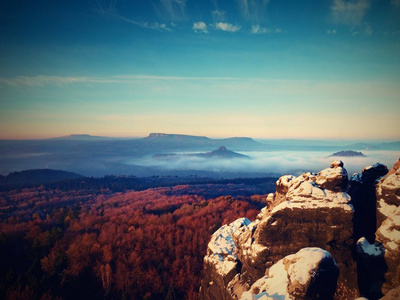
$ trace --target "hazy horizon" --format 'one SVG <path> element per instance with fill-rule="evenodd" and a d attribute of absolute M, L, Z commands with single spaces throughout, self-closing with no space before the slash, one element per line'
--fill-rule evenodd
<path fill-rule="evenodd" d="M 3 31 L 0 52 L 0 139 L 31 139 L 57 137 L 80 132 L 103 136 L 142 137 L 151 132 L 165 132 L 216 137 L 242 136 L 276 139 L 365 139 L 400 140 L 400 6 L 399 1 L 345 0 L 312 1 L 218 0 L 203 1 L 183 0 L 127 1 L 104 0 L 70 1 L 62 4 L 50 1 L 0 1 L 0 27 Z"/>
<path fill-rule="evenodd" d="M 81 136 L 84 138 L 86 136 L 91 137 L 123 139 L 139 139 L 148 137 L 151 133 L 160 133 L 170 135 L 177 135 L 188 136 L 205 137 L 211 139 L 243 138 L 251 138 L 256 141 L 262 143 L 274 141 L 283 142 L 285 141 L 294 142 L 294 141 L 315 143 L 326 142 L 337 145 L 351 143 L 379 143 L 400 141 L 400 137 L 388 138 L 357 138 L 359 137 L 345 139 L 345 138 L 316 137 L 267 137 L 256 137 L 251 135 L 243 136 L 232 134 L 223 136 L 210 134 L 211 135 L 173 132 L 149 132 L 142 135 L 108 135 L 85 133 L 74 133 L 62 135 L 37 137 L 1 138 L 0 140 L 16 140 L 14 141 L 23 140 L 43 140 Z"/>

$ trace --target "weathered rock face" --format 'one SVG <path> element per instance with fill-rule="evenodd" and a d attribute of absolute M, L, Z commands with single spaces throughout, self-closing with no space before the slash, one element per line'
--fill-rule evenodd
<path fill-rule="evenodd" d="M 324 170 L 318 173 L 315 179 L 315 182 L 320 188 L 335 191 L 340 191 L 347 188 L 348 180 L 348 175 L 346 169 L 343 168 L 343 162 L 339 160 L 332 161 L 331 167 Z"/>
<path fill-rule="evenodd" d="M 364 236 L 370 243 L 374 243 L 375 239 L 376 225 L 376 185 L 381 177 L 386 175 L 388 171 L 387 166 L 378 163 L 374 165 L 364 168 L 361 173 L 354 174 L 350 179 L 348 192 L 351 197 L 355 211 L 354 216 L 354 239 L 357 240 Z"/>
<path fill-rule="evenodd" d="M 205 276 L 202 282 L 202 286 L 200 290 L 200 297 L 203 299 L 232 299 L 232 298 L 227 288 L 228 283 L 240 272 L 241 265 L 237 258 L 237 249 L 232 237 L 232 233 L 239 230 L 244 230 L 251 222 L 246 218 L 241 218 L 228 225 L 224 225 L 213 234 L 208 245 L 207 254 L 204 259 Z"/>
<path fill-rule="evenodd" d="M 284 256 L 294 253 L 305 247 L 318 247 L 328 250 L 335 259 L 342 270 L 342 280 L 352 280 L 356 275 L 356 267 L 351 258 L 351 250 L 353 230 L 352 220 L 353 216 L 353 207 L 349 204 L 350 196 L 340 188 L 347 184 L 347 173 L 343 166 L 342 162 L 335 161 L 330 168 L 324 170 L 317 174 L 306 173 L 296 178 L 285 176 L 287 192 L 284 196 L 280 193 L 281 200 L 274 203 L 279 203 L 263 216 L 261 220 L 256 221 L 251 231 L 235 232 L 233 236 L 238 249 L 238 258 L 243 263 L 242 274 L 248 283 L 252 283 L 263 275 L 265 271 Z M 282 182 L 281 178 L 278 183 Z"/>
<path fill-rule="evenodd" d="M 390 290 L 400 286 L 400 159 L 382 180 L 381 179 L 376 188 L 377 202 L 377 225 L 376 240 L 382 243 L 386 253 L 384 255 L 388 270 L 385 276 L 386 282 L 383 284 L 382 291 L 384 295 Z"/>
<path fill-rule="evenodd" d="M 352 220 L 354 211 L 350 201 L 350 196 L 343 190 L 348 184 L 347 173 L 341 161 L 334 161 L 330 167 L 316 174 L 306 173 L 298 177 L 290 176 L 283 176 L 277 182 L 277 192 L 273 195 L 268 195 L 267 202 L 271 207 L 263 209 L 255 221 L 251 223 L 246 223 L 237 230 L 230 231 L 230 236 L 235 246 L 234 257 L 230 260 L 236 262 L 227 269 L 236 271 L 212 271 L 208 269 L 219 270 L 224 270 L 225 261 L 231 254 L 216 259 L 212 257 L 216 253 L 210 245 L 214 239 L 213 235 L 205 261 L 205 275 L 200 293 L 201 299 L 239 299 L 244 291 L 248 290 L 256 281 L 273 271 L 271 267 L 284 257 L 308 247 L 316 247 L 324 249 L 331 253 L 341 271 L 339 281 L 350 287 L 356 287 L 356 268 L 355 263 L 352 259 L 351 248 L 353 244 L 353 225 Z M 302 295 L 310 293 L 299 287 L 294 289 L 288 288 L 289 294 Z M 218 282 L 219 290 L 213 285 Z M 220 267 L 216 267 L 216 260 Z"/>
<path fill-rule="evenodd" d="M 339 274 L 339 270 L 336 263 L 333 259 L 329 252 L 319 248 L 304 248 L 295 254 L 289 255 L 280 260 L 269 269 L 265 275 L 259 279 L 251 286 L 250 290 L 242 294 L 240 300 L 265 299 L 327 299 L 332 298 L 336 288 L 336 282 Z"/>

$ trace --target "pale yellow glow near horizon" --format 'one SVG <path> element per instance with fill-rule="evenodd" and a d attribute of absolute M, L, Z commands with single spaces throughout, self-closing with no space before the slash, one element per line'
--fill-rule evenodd
<path fill-rule="evenodd" d="M 274 114 L 266 116 L 261 115 L 213 114 L 205 116 L 199 114 L 183 115 L 160 114 L 156 115 L 106 116 L 94 120 L 88 119 L 76 119 L 72 121 L 65 117 L 56 123 L 44 120 L 40 122 L 27 120 L 14 126 L 9 126 L 0 123 L 2 128 L 1 139 L 37 139 L 57 137 L 73 134 L 85 134 L 116 137 L 143 137 L 153 132 L 157 132 L 205 136 L 213 138 L 220 138 L 238 136 L 257 138 L 334 139 L 386 139 L 391 140 L 400 139 L 400 122 L 396 115 L 351 115 L 351 113 L 340 112 L 340 114 L 328 112 L 323 114 Z M 373 121 L 377 125 L 371 127 L 369 123 Z M 366 132 L 364 128 L 370 128 Z"/>

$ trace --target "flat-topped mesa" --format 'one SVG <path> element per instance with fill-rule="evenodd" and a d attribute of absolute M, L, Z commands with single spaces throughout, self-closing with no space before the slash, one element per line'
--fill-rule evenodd
<path fill-rule="evenodd" d="M 400 204 L 400 159 L 399 159 L 385 177 L 381 179 L 376 187 L 377 205 L 377 222 L 376 241 L 381 242 L 385 250 L 384 256 L 388 269 L 385 275 L 386 282 L 383 285 L 382 290 L 383 294 L 387 294 L 390 290 L 400 286 Z"/>

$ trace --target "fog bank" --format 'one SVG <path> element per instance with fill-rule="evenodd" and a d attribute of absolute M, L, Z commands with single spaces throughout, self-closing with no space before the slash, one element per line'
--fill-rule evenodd
<path fill-rule="evenodd" d="M 308 171 L 317 172 L 329 166 L 332 161 L 336 159 L 341 159 L 344 163 L 345 167 L 350 175 L 354 173 L 359 172 L 365 167 L 379 162 L 391 168 L 398 159 L 400 154 L 398 151 L 364 151 L 365 157 L 330 157 L 331 153 L 320 151 L 272 151 L 270 152 L 239 152 L 242 154 L 249 156 L 249 159 L 238 158 L 228 159 L 206 158 L 181 155 L 171 158 L 164 158 L 164 159 L 149 157 L 130 160 L 128 163 L 143 166 L 168 170 L 197 170 L 217 172 L 229 172 L 242 173 L 254 172 L 263 173 L 290 174 L 297 175 Z"/>

